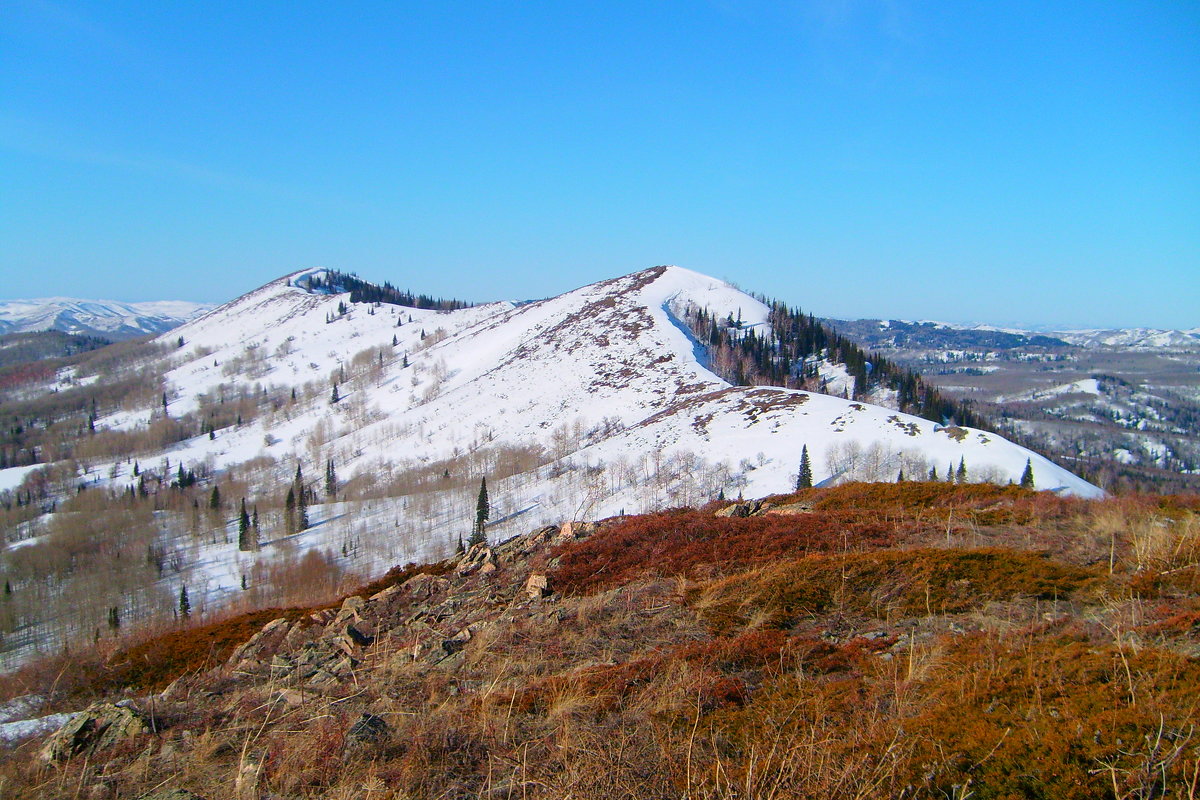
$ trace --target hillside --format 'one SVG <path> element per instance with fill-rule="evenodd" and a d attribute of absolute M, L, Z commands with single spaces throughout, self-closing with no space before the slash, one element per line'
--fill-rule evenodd
<path fill-rule="evenodd" d="M 1095 331 L 1062 331 L 1047 335 L 977 326 L 963 328 L 940 323 L 863 320 L 835 323 L 846 336 L 890 360 L 917 372 L 944 396 L 967 403 L 999 431 L 1071 468 L 1109 490 L 1180 492 L 1200 490 L 1200 342 L 1195 332 L 1142 329 Z"/>
<path fill-rule="evenodd" d="M 210 305 L 184 301 L 159 301 L 128 303 L 114 301 L 55 297 L 39 299 L 0 301 L 0 334 L 54 331 L 83 336 L 94 336 L 114 341 L 163 333 L 211 309 Z"/>
<path fill-rule="evenodd" d="M 474 305 L 420 297 L 325 270 L 305 270 L 265 285 L 153 341 L 103 349 L 7 389 L 1 443 L 5 574 L 13 591 L 3 647 L 9 666 L 57 642 L 114 635 L 123 620 L 170 620 L 184 588 L 197 612 L 298 602 L 313 578 L 330 585 L 381 574 L 395 564 L 446 559 L 471 532 L 480 480 L 486 478 L 492 500 L 486 535 L 494 541 L 539 525 L 701 504 L 718 497 L 758 497 L 793 489 L 805 449 L 815 482 L 928 478 L 1018 483 L 1028 467 L 1035 487 L 1084 496 L 1100 495 L 1096 486 L 991 432 L 903 413 L 894 406 L 941 407 L 935 397 L 907 378 L 894 386 L 879 377 L 886 371 L 837 338 L 789 341 L 785 360 L 782 334 L 814 332 L 799 319 L 717 280 L 677 267 L 656 267 L 535 302 Z M 732 385 L 718 375 L 732 370 L 757 380 L 778 372 L 785 386 Z"/>
<path fill-rule="evenodd" d="M 400 569 L 341 598 L 176 628 L 156 637 L 121 640 L 33 666 L 7 680 L 4 707 L 24 715 L 0 734 L 25 737 L 23 747 L 0 751 L 0 774 L 9 797 L 218 798 L 661 798 L 1083 798 L 1192 797 L 1200 755 L 1195 725 L 1200 695 L 1200 539 L 1194 498 L 1142 497 L 1084 501 L 1010 487 L 904 483 L 847 485 L 737 504 L 537 528 L 434 564 Z"/>

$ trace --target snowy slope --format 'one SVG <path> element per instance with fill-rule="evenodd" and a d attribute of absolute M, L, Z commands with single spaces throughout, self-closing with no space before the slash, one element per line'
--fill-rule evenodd
<path fill-rule="evenodd" d="M 1074 345 L 1090 348 L 1105 347 L 1144 350 L 1193 350 L 1200 349 L 1200 329 L 1182 330 L 1171 330 L 1140 328 L 1129 329 L 1073 330 L 1057 332 L 1056 336 Z"/>
<path fill-rule="evenodd" d="M 116 340 L 163 333 L 211 309 L 211 305 L 180 301 L 158 301 L 135 303 L 55 297 L 39 299 L 0 301 L 0 333 L 27 332 L 56 330 L 74 334 L 95 335 Z"/>
<path fill-rule="evenodd" d="M 165 388 L 171 417 L 210 413 L 239 390 L 259 399 L 259 413 L 236 425 L 227 414 L 219 429 L 140 456 L 141 478 L 128 459 L 92 462 L 80 482 L 125 493 L 152 473 L 168 481 L 179 466 L 232 479 L 264 513 L 260 551 L 238 551 L 235 519 L 222 530 L 197 536 L 185 516 L 159 511 L 162 545 L 179 570 L 160 579 L 166 596 L 186 582 L 196 609 L 213 608 L 237 597 L 262 569 L 317 550 L 358 575 L 377 575 L 397 563 L 442 559 L 469 533 L 479 476 L 486 474 L 493 504 L 488 536 L 497 540 L 544 524 L 703 503 L 720 494 L 753 497 L 792 489 L 802 447 L 808 446 L 815 480 L 918 478 L 965 464 L 972 480 L 1018 481 L 1028 459 L 1038 488 L 1096 497 L 1100 490 L 1056 465 L 992 433 L 940 425 L 878 406 L 818 393 L 772 387 L 732 387 L 707 368 L 706 352 L 681 322 L 689 305 L 705 308 L 714 318 L 741 317 L 743 330 L 766 326 L 768 310 L 761 302 L 718 280 L 679 267 L 656 267 L 527 304 L 500 302 L 447 312 L 350 302 L 348 294 L 316 293 L 303 288 L 313 269 L 274 281 L 163 335 Z M 282 523 L 281 498 L 298 464 L 317 487 L 327 460 L 334 461 L 340 479 L 379 489 L 350 499 L 322 497 L 309 509 L 311 528 L 288 536 Z M 100 416 L 96 429 L 141 430 L 163 415 L 159 400 Z M 9 547 L 35 546 L 48 514 L 22 531 Z M 24 475 L 0 470 L 0 487 L 16 484 Z"/>
<path fill-rule="evenodd" d="M 718 315 L 739 314 L 747 327 L 766 324 L 767 307 L 725 283 L 679 267 L 660 267 L 590 285 L 558 297 L 521 305 L 498 303 L 450 312 L 355 305 L 343 317 L 336 314 L 347 295 L 310 294 L 294 285 L 305 273 L 280 279 L 172 332 L 186 339 L 179 364 L 167 375 L 174 413 L 185 413 L 224 382 L 249 378 L 266 386 L 293 387 L 315 382 L 325 390 L 358 354 L 374 346 L 388 350 L 387 359 L 372 378 L 345 382 L 339 404 L 318 403 L 267 429 L 240 433 L 241 443 L 198 438 L 186 450 L 186 457 L 232 464 L 258 453 L 265 433 L 279 439 L 272 456 L 302 450 L 302 438 L 322 420 L 332 427 L 331 450 L 357 468 L 372 468 L 400 450 L 411 459 L 431 462 L 489 443 L 553 446 L 555 430 L 604 428 L 580 453 L 598 458 L 622 451 L 688 449 L 710 461 L 766 458 L 752 471 L 755 492 L 781 492 L 790 486 L 801 444 L 808 444 L 820 479 L 829 452 L 850 442 L 924 454 L 940 467 L 947 460 L 996 469 L 1016 481 L 1031 454 L 997 436 L 970 431 L 956 438 L 934 430 L 934 424 L 887 409 L 826 396 L 766 387 L 732 388 L 705 367 L 703 349 L 680 322 L 687 303 L 704 307 Z M 1095 495 L 1095 488 L 1046 461 L 1039 472 L 1041 486 Z M 231 360 L 241 372 L 230 374 Z"/>

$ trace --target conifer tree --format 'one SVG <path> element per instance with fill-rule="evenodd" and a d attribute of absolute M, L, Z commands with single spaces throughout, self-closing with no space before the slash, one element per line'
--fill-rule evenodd
<path fill-rule="evenodd" d="M 338 386 L 335 382 L 332 389 L 331 400 L 331 404 L 337 404 L 340 398 L 338 390 Z"/>
<path fill-rule="evenodd" d="M 181 586 L 178 603 L 180 617 L 185 619 L 190 617 L 191 606 L 186 586 L 186 584 Z"/>
<path fill-rule="evenodd" d="M 331 457 L 327 462 L 325 481 L 325 490 L 327 498 L 332 502 L 337 492 L 338 486 L 338 482 L 333 460 Z"/>
<path fill-rule="evenodd" d="M 296 510 L 295 489 L 294 484 L 288 489 L 285 501 L 285 530 L 288 535 L 296 533 Z"/>
<path fill-rule="evenodd" d="M 120 626 L 120 619 L 119 606 L 109 607 L 107 616 L 108 618 L 108 627 L 112 630 L 117 630 Z"/>
<path fill-rule="evenodd" d="M 248 551 L 256 549 L 256 543 L 251 535 L 251 529 L 250 518 L 247 509 L 245 498 L 242 498 L 239 516 L 238 529 L 238 540 L 239 550 L 244 551 Z"/>
<path fill-rule="evenodd" d="M 931 482 L 936 482 L 938 479 L 936 468 L 937 467 L 931 466 L 929 471 L 928 480 Z"/>
<path fill-rule="evenodd" d="M 960 484 L 965 484 L 967 481 L 967 469 L 965 465 L 965 458 L 960 457 L 960 462 L 956 474 L 956 481 Z"/>
<path fill-rule="evenodd" d="M 304 484 L 301 466 L 298 464 L 295 477 L 296 519 L 296 533 L 305 530 L 309 527 L 307 507 L 309 500 L 308 492 Z"/>
<path fill-rule="evenodd" d="M 1035 481 L 1030 458 L 1028 458 L 1020 480 L 1020 487 L 1028 489 L 1033 489 L 1035 485 Z"/>
<path fill-rule="evenodd" d="M 477 499 L 475 525 L 468 544 L 472 546 L 479 544 L 486 544 L 487 540 L 485 530 L 487 521 L 490 516 L 490 507 L 486 483 L 486 477 L 482 477 L 479 492 Z"/>
<path fill-rule="evenodd" d="M 813 487 L 811 464 L 806 444 L 802 448 L 799 470 L 797 477 L 796 486 L 797 490 Z"/>

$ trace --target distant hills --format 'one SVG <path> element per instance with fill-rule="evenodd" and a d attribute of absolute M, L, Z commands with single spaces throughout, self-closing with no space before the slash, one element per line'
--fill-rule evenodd
<path fill-rule="evenodd" d="M 0 301 L 0 334 L 57 331 L 75 335 L 100 337 L 112 341 L 117 341 L 164 333 L 212 309 L 213 305 L 184 301 L 159 301 L 128 303 L 116 301 L 53 297 L 38 299 Z"/>

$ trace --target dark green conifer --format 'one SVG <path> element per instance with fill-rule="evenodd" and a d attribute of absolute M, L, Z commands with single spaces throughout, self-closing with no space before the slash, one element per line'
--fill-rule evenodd
<path fill-rule="evenodd" d="M 1030 458 L 1028 458 L 1020 480 L 1020 487 L 1028 489 L 1033 489 L 1035 485 L 1035 481 Z"/>
<path fill-rule="evenodd" d="M 813 484 L 813 478 L 810 460 L 806 444 L 802 448 L 799 470 L 797 477 L 796 486 L 797 490 L 812 488 Z"/>

